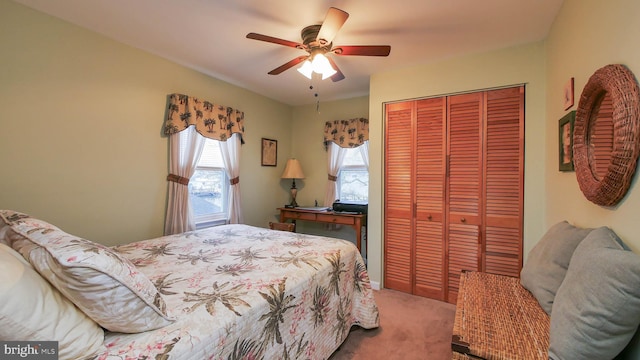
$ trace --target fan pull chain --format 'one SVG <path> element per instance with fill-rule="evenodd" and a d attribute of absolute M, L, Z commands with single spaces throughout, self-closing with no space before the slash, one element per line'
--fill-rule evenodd
<path fill-rule="evenodd" d="M 320 106 L 319 95 L 317 91 L 314 92 L 314 96 L 317 100 L 316 101 L 316 112 L 319 113 L 320 113 Z M 309 89 L 313 91 L 314 89 L 313 80 L 311 80 L 310 83 Z"/>

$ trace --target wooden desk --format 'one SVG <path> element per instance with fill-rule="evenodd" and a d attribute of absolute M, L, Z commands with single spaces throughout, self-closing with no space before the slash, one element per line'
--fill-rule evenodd
<path fill-rule="evenodd" d="M 361 245 L 362 227 L 365 226 L 365 237 L 366 235 L 366 214 L 357 214 L 328 211 L 304 210 L 296 208 L 277 208 L 280 212 L 280 222 L 285 222 L 290 219 L 294 222 L 300 220 L 323 223 L 329 223 L 352 226 L 356 233 L 356 246 L 361 253 Z"/>

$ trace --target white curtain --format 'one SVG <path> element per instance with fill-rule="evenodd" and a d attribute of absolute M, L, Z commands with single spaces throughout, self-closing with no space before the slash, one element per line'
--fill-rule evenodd
<path fill-rule="evenodd" d="M 364 163 L 368 171 L 369 169 L 369 142 L 368 140 L 358 147 L 358 148 L 362 157 Z"/>
<path fill-rule="evenodd" d="M 327 167 L 328 177 L 324 202 L 324 206 L 331 207 L 336 199 L 337 190 L 337 186 L 336 182 L 338 173 L 345 157 L 346 150 L 333 142 L 329 142 L 327 147 L 328 157 Z"/>
<path fill-rule="evenodd" d="M 188 181 L 194 173 L 205 142 L 205 138 L 199 135 L 196 131 L 194 126 L 190 126 L 184 130 L 170 135 L 169 140 L 170 153 L 169 164 L 170 174 L 168 178 L 169 182 L 169 187 L 167 209 L 167 213 L 165 221 L 165 235 L 170 235 L 195 230 L 195 223 L 189 202 Z"/>
<path fill-rule="evenodd" d="M 233 224 L 240 224 L 244 222 L 241 206 L 240 185 L 239 181 L 240 163 L 241 135 L 237 133 L 234 133 L 231 138 L 226 141 L 220 141 L 220 147 L 222 156 L 227 175 L 230 180 L 229 195 L 229 208 L 228 223 Z"/>

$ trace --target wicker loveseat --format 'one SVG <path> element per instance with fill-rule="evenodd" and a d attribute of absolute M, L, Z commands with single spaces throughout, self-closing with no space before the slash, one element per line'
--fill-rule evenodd
<path fill-rule="evenodd" d="M 472 271 L 462 271 L 458 296 L 452 340 L 453 359 L 554 359 L 613 359 L 621 353 L 631 352 L 627 346 L 636 334 L 640 320 L 640 257 L 631 251 L 610 228 L 584 229 L 562 222 L 553 226 L 531 251 L 519 278 Z"/>

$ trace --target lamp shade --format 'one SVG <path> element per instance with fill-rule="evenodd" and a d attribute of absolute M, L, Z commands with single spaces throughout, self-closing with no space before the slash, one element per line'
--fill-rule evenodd
<path fill-rule="evenodd" d="M 298 71 L 299 72 L 309 79 L 312 79 L 312 75 L 313 69 L 311 62 L 309 60 L 305 60 L 303 64 L 300 68 L 297 69 Z"/>
<path fill-rule="evenodd" d="M 287 160 L 286 166 L 281 178 L 286 179 L 302 179 L 305 177 L 301 167 L 300 163 L 297 159 L 294 158 Z"/>
<path fill-rule="evenodd" d="M 335 74 L 336 70 L 332 67 L 327 58 L 323 54 L 319 53 L 314 56 L 312 63 L 313 71 L 322 75 L 323 80 Z"/>
<path fill-rule="evenodd" d="M 333 75 L 337 72 L 331 65 L 328 59 L 320 52 L 315 52 L 312 57 L 312 61 L 308 60 L 304 61 L 302 66 L 300 66 L 297 70 L 307 78 L 312 79 L 312 74 L 313 72 L 317 73 L 321 75 L 323 80 Z"/>

